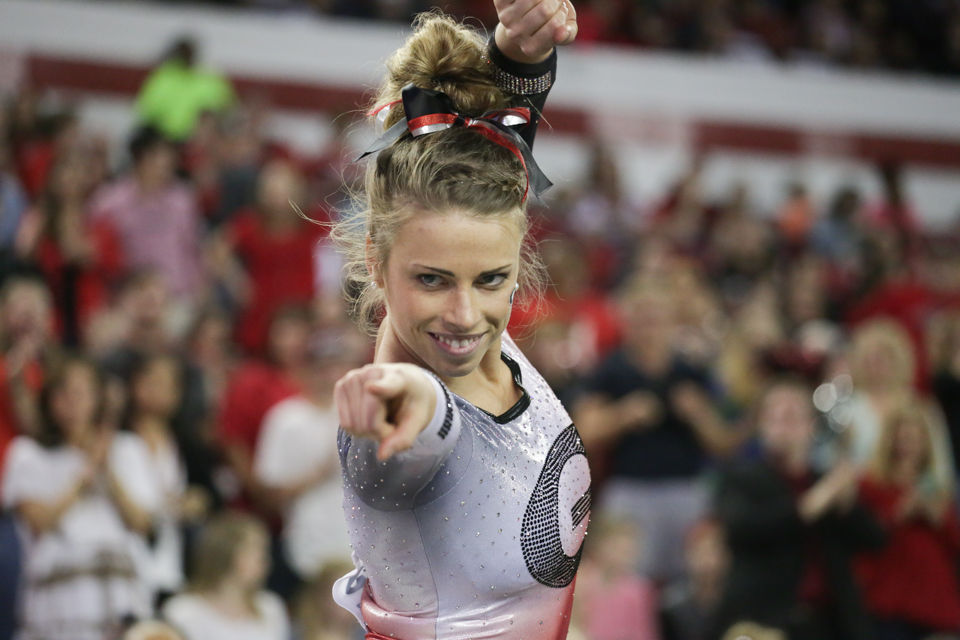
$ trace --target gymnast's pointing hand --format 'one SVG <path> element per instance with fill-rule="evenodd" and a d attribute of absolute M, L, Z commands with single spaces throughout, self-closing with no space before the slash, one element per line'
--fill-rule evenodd
<path fill-rule="evenodd" d="M 352 371 L 339 380 L 335 387 L 334 396 L 342 429 L 353 436 L 373 439 L 379 442 L 377 458 L 384 461 L 393 455 L 410 447 L 420 432 L 428 425 L 436 407 L 436 394 L 428 374 L 416 365 L 401 363 L 385 363 L 368 365 Z"/>

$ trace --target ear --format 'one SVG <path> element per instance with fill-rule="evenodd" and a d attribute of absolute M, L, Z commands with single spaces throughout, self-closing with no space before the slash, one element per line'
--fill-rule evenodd
<path fill-rule="evenodd" d="M 372 239 L 368 233 L 365 238 L 365 261 L 368 273 L 371 277 L 374 284 L 378 287 L 383 288 L 383 280 L 381 270 L 381 264 L 376 249 L 373 244 Z"/>

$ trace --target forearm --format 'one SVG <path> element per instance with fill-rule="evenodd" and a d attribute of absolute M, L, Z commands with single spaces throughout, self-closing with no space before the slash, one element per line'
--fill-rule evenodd
<path fill-rule="evenodd" d="M 514 57 L 515 53 L 505 51 L 500 47 L 495 35 L 488 43 L 488 59 L 492 66 L 495 83 L 506 94 L 512 97 L 512 104 L 529 108 L 531 112 L 531 122 L 517 130 L 530 148 L 532 148 L 539 121 L 549 93 L 556 78 L 557 56 L 555 49 L 538 62 L 528 62 Z"/>
<path fill-rule="evenodd" d="M 267 482 L 262 477 L 259 481 L 264 495 L 276 510 L 281 511 L 285 509 L 295 500 L 305 493 L 318 485 L 327 481 L 340 470 L 336 459 L 320 465 L 317 469 L 287 484 L 279 484 Z"/>
<path fill-rule="evenodd" d="M 108 470 L 106 479 L 109 492 L 124 522 L 129 529 L 145 536 L 151 529 L 153 525 L 151 514 L 134 501 L 129 495 L 113 472 Z"/>
<path fill-rule="evenodd" d="M 32 531 L 38 536 L 56 528 L 64 514 L 82 495 L 85 487 L 83 482 L 79 480 L 57 499 L 49 503 L 37 501 L 25 501 L 16 508 L 18 513 Z"/>
<path fill-rule="evenodd" d="M 422 429 L 410 448 L 399 452 L 382 461 L 377 456 L 380 443 L 374 438 L 352 436 L 341 429 L 339 441 L 345 484 L 352 488 L 364 502 L 376 508 L 393 509 L 411 504 L 419 491 L 428 484 L 453 450 L 460 436 L 461 424 L 459 412 L 454 405 L 449 391 L 431 375 L 436 395 L 436 402 L 432 416 L 426 426 Z"/>
<path fill-rule="evenodd" d="M 693 418 L 690 423 L 697 437 L 706 451 L 713 456 L 724 458 L 732 455 L 743 442 L 743 431 L 731 428 L 720 416 L 715 410 L 710 409 Z"/>
<path fill-rule="evenodd" d="M 608 401 L 587 398 L 581 401 L 577 406 L 574 412 L 574 419 L 585 446 L 588 450 L 594 447 L 604 446 L 621 434 L 624 430 L 620 420 L 619 412 L 614 409 Z"/>

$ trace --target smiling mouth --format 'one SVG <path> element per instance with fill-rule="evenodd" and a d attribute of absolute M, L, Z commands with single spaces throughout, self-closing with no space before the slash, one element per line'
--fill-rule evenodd
<path fill-rule="evenodd" d="M 461 356 L 470 354 L 477 348 L 483 338 L 483 334 L 471 336 L 458 336 L 428 332 L 431 337 L 440 347 L 444 351 L 451 354 Z"/>

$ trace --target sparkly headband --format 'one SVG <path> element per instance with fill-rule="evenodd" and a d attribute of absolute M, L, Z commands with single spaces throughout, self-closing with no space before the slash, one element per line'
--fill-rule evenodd
<path fill-rule="evenodd" d="M 534 195 L 538 198 L 553 185 L 542 172 L 533 157 L 530 148 L 523 139 L 512 127 L 527 124 L 531 121 L 530 109 L 526 108 L 511 108 L 487 111 L 478 118 L 463 116 L 454 109 L 452 100 L 442 92 L 420 88 L 410 83 L 402 91 L 402 99 L 384 105 L 370 113 L 382 122 L 391 108 L 402 101 L 406 117 L 386 130 L 359 158 L 375 153 L 389 146 L 409 131 L 413 138 L 457 126 L 473 129 L 488 139 L 512 152 L 524 168 L 527 181 L 522 201 L 526 200 L 529 188 L 533 187 Z"/>

